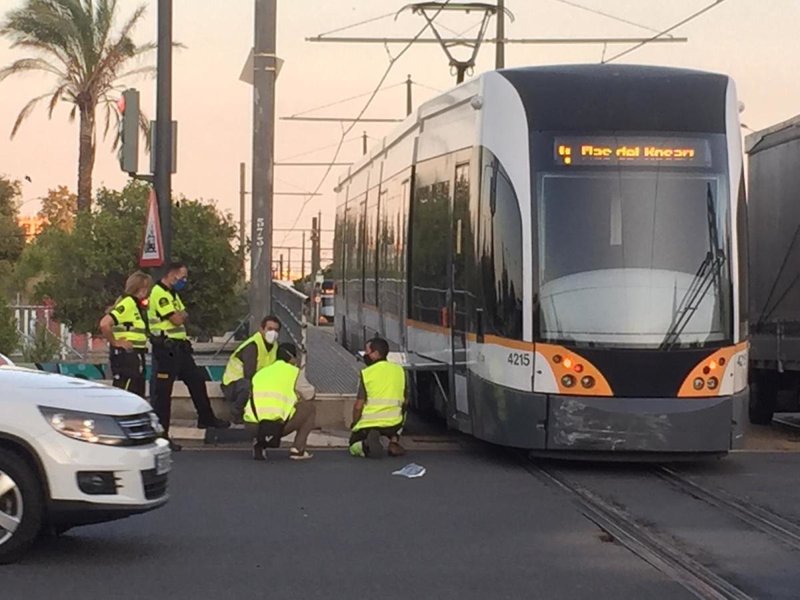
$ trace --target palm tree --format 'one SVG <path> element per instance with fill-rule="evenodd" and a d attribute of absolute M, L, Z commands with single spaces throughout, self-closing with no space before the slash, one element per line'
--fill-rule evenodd
<path fill-rule="evenodd" d="M 73 105 L 69 114 L 70 122 L 79 117 L 78 211 L 89 211 L 91 204 L 92 178 L 96 147 L 96 108 L 105 108 L 105 137 L 108 133 L 112 122 L 119 119 L 116 101 L 121 90 L 120 81 L 130 76 L 152 74 L 156 71 L 152 66 L 127 69 L 134 59 L 155 48 L 155 44 L 136 45 L 130 37 L 133 30 L 143 17 L 146 7 L 139 6 L 117 32 L 113 32 L 115 20 L 118 16 L 117 0 L 26 0 L 21 8 L 10 11 L 0 29 L 0 34 L 11 40 L 13 47 L 32 51 L 36 56 L 17 60 L 0 71 L 0 82 L 12 75 L 30 72 L 43 72 L 56 77 L 55 87 L 48 92 L 29 101 L 19 113 L 11 133 L 12 139 L 24 121 L 41 101 L 48 99 L 48 114 L 50 118 L 60 102 L 64 101 Z M 147 130 L 147 121 L 143 119 L 143 130 Z"/>

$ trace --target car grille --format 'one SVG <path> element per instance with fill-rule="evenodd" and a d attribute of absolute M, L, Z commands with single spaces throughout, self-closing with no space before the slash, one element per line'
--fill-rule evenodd
<path fill-rule="evenodd" d="M 155 431 L 151 416 L 147 413 L 126 417 L 118 417 L 117 422 L 123 430 L 127 437 L 131 445 L 140 445 L 152 443 L 159 437 L 159 432 Z"/>
<path fill-rule="evenodd" d="M 145 498 L 148 500 L 154 500 L 163 497 L 167 491 L 168 474 L 157 475 L 155 469 L 152 470 L 142 471 L 142 476 Z"/>

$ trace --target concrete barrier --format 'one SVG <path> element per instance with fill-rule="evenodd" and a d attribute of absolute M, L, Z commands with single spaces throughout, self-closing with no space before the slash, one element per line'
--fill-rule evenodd
<path fill-rule="evenodd" d="M 347 430 L 352 420 L 352 411 L 356 396 L 352 394 L 318 394 L 314 401 L 317 408 L 315 427 L 333 430 Z M 196 421 L 196 414 L 186 385 L 181 382 L 175 382 L 172 397 L 172 420 L 181 422 Z M 220 382 L 207 382 L 206 385 L 213 410 L 218 417 L 226 419 L 230 416 L 228 406 L 224 400 Z M 104 382 L 110 386 L 110 381 Z"/>

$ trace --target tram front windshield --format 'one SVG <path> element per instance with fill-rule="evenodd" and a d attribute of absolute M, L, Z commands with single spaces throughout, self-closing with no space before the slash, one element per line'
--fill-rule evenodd
<path fill-rule="evenodd" d="M 727 185 L 724 170 L 713 168 L 711 141 L 671 142 L 649 147 L 637 140 L 616 140 L 588 145 L 580 141 L 555 139 L 556 157 L 553 170 L 539 175 L 537 205 L 540 308 L 540 337 L 546 341 L 603 347 L 662 348 L 721 346 L 732 339 L 729 214 Z M 680 156 L 673 160 L 647 160 L 643 153 L 670 147 L 669 157 Z M 619 160 L 627 152 L 629 160 Z"/>

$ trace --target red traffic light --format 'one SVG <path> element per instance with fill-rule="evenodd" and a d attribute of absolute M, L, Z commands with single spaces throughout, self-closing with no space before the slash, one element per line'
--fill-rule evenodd
<path fill-rule="evenodd" d="M 126 106 L 125 96 L 123 95 L 118 99 L 116 103 L 118 110 L 120 114 L 124 114 Z"/>

